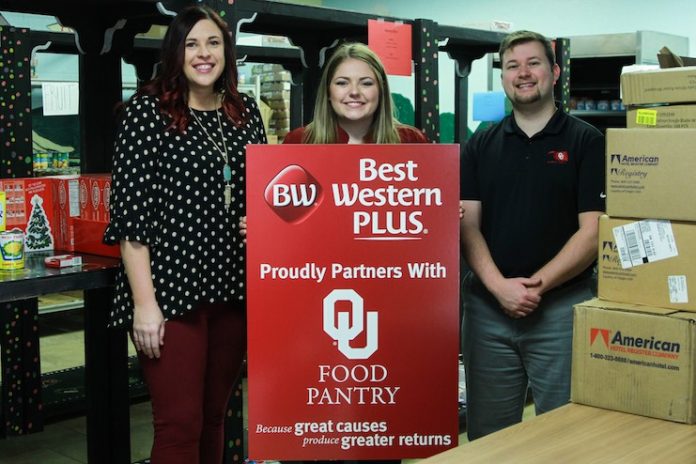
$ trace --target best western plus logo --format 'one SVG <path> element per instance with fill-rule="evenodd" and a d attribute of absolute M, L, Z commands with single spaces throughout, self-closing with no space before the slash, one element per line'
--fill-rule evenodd
<path fill-rule="evenodd" d="M 312 214 L 323 199 L 323 191 L 317 180 L 305 169 L 297 165 L 289 165 L 282 170 L 270 181 L 265 190 L 264 197 L 266 202 L 278 216 L 287 222 L 295 224 L 302 222 Z"/>

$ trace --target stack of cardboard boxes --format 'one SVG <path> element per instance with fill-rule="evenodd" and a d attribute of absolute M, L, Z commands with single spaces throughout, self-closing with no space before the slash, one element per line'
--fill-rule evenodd
<path fill-rule="evenodd" d="M 100 242 L 109 220 L 110 174 L 86 174 L 80 175 L 50 176 L 35 178 L 0 179 L 0 191 L 5 193 L 6 211 L 5 226 L 7 230 L 18 228 L 25 233 L 25 251 L 39 251 L 54 250 L 86 253 L 119 257 L 119 247 L 105 245 Z"/>
<path fill-rule="evenodd" d="M 280 143 L 290 129 L 290 100 L 291 78 L 290 72 L 285 70 L 281 65 L 275 64 L 260 64 L 252 66 L 252 75 L 260 77 L 261 95 L 262 100 L 272 109 L 272 113 L 267 131 L 269 136 L 277 136 Z"/>
<path fill-rule="evenodd" d="M 696 67 L 630 73 L 622 75 L 622 92 L 628 120 L 627 129 L 607 129 L 606 154 L 607 184 L 606 189 L 607 215 L 600 219 L 598 257 L 599 282 L 597 299 L 576 306 L 574 340 L 572 398 L 575 402 L 686 423 L 696 423 L 696 190 L 693 173 L 696 167 Z"/>

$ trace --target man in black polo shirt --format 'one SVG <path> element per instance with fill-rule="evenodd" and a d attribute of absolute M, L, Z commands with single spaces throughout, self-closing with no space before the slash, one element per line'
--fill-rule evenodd
<path fill-rule="evenodd" d="M 604 137 L 594 127 L 557 109 L 553 96 L 553 87 L 560 74 L 549 40 L 536 33 L 520 30 L 507 36 L 500 47 L 503 87 L 512 104 L 513 113 L 487 131 L 477 133 L 464 147 L 462 155 L 461 197 L 465 213 L 461 222 L 462 251 L 473 273 L 465 278 L 464 317 L 462 336 L 467 380 L 467 428 L 469 439 L 474 439 L 521 421 L 528 385 L 532 391 L 537 415 L 569 402 L 573 304 L 592 297 L 592 276 L 597 246 L 598 219 L 604 209 Z"/>

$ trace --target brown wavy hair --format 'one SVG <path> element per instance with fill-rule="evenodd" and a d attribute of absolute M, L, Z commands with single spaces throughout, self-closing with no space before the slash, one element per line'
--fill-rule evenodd
<path fill-rule="evenodd" d="M 393 104 L 386 72 L 382 63 L 376 54 L 363 43 L 344 43 L 338 47 L 325 65 L 318 88 L 316 97 L 313 121 L 308 124 L 303 135 L 303 143 L 312 144 L 328 144 L 337 143 L 338 137 L 337 131 L 338 119 L 329 99 L 330 84 L 339 65 L 346 60 L 351 58 L 365 62 L 374 73 L 379 89 L 379 104 L 373 116 L 373 120 L 367 135 L 377 144 L 400 143 L 398 128 L 401 124 L 396 119 L 393 114 Z"/>
<path fill-rule="evenodd" d="M 189 88 L 187 79 L 184 72 L 185 41 L 191 30 L 199 21 L 207 19 L 215 23 L 221 32 L 224 45 L 225 68 L 214 85 L 214 90 L 222 94 L 222 109 L 236 127 L 244 123 L 246 112 L 242 99 L 237 89 L 238 75 L 234 46 L 228 26 L 216 12 L 207 6 L 197 5 L 182 9 L 172 21 L 169 26 L 162 43 L 159 71 L 155 78 L 138 89 L 135 96 L 158 96 L 161 110 L 171 118 L 170 128 L 174 128 L 183 133 L 190 120 L 187 101 Z"/>

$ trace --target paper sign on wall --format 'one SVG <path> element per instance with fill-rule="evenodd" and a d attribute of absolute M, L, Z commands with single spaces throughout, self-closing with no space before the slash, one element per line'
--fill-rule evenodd
<path fill-rule="evenodd" d="M 75 115 L 79 113 L 79 85 L 75 82 L 47 82 L 42 83 L 43 111 L 43 116 L 66 115 Z"/>
<path fill-rule="evenodd" d="M 376 20 L 368 20 L 368 47 L 378 55 L 384 65 L 387 74 L 392 75 L 411 76 L 412 72 L 412 28 L 410 24 L 391 22 Z"/>
<path fill-rule="evenodd" d="M 425 457 L 458 445 L 458 386 L 459 294 L 458 145 L 398 145 L 252 145 L 247 148 L 248 295 L 249 456 L 253 459 L 296 460 L 337 459 L 392 459 Z"/>

